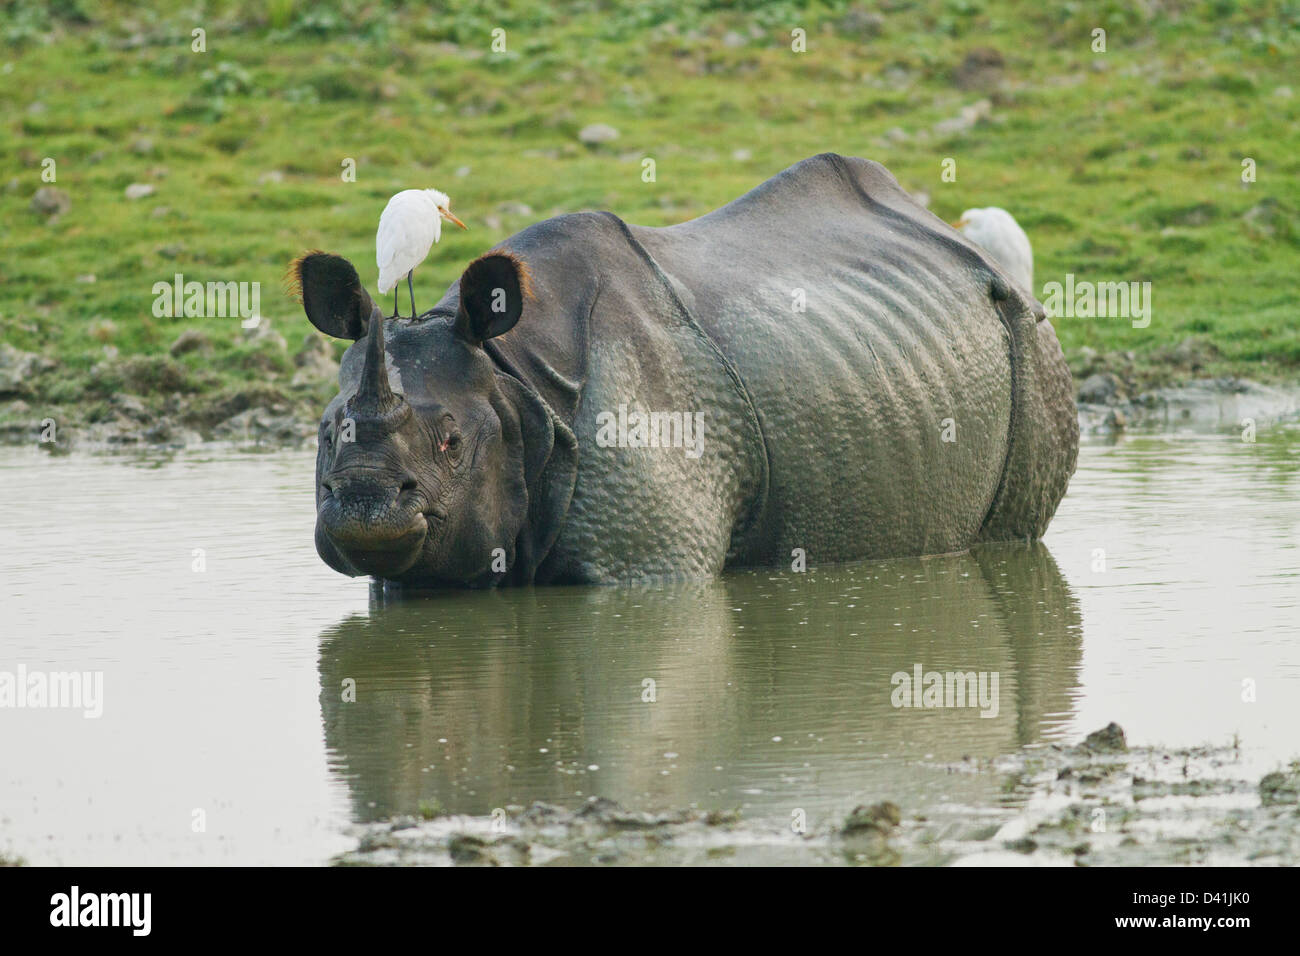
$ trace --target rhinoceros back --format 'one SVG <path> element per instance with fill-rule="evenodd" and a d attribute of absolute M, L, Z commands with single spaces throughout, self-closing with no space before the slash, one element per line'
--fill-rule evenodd
<path fill-rule="evenodd" d="M 1012 341 L 992 297 L 998 271 L 976 250 L 911 200 L 882 165 L 826 154 L 799 163 L 727 206 L 689 223 L 661 229 L 630 229 L 657 263 L 692 315 L 736 370 L 754 403 L 769 466 L 762 515 L 735 544 L 732 564 L 788 563 L 793 548 L 804 548 L 810 562 L 964 550 L 976 540 L 1002 482 L 1012 416 Z"/>

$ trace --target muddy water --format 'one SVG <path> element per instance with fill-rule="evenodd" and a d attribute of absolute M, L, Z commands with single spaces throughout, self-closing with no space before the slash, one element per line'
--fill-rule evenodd
<path fill-rule="evenodd" d="M 968 762 L 1080 736 L 1114 719 L 1134 743 L 1174 747 L 1241 740 L 1244 761 L 1262 774 L 1300 751 L 1300 426 L 1264 427 L 1253 445 L 1233 433 L 1152 435 L 1085 445 L 1071 490 L 1044 544 L 983 549 L 967 555 L 822 568 L 736 573 L 711 582 L 457 594 L 398 601 L 328 571 L 312 550 L 312 453 L 210 449 L 167 457 L 55 456 L 7 448 L 0 459 L 1 670 L 102 672 L 102 716 L 71 709 L 0 708 L 0 852 L 36 863 L 313 863 L 354 846 L 349 826 L 430 807 L 475 814 L 539 799 L 573 808 L 595 793 L 636 809 L 741 809 L 745 819 L 784 825 L 801 809 L 812 829 L 869 800 L 892 799 L 912 815 L 948 807 L 993 808 L 1011 800 L 995 775 L 957 772 Z M 916 671 L 983 674 L 986 699 L 964 707 L 896 707 Z"/>

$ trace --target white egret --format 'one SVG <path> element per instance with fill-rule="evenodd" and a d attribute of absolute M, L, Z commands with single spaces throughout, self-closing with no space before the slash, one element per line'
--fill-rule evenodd
<path fill-rule="evenodd" d="M 435 189 L 408 189 L 395 194 L 389 201 L 381 216 L 376 237 L 377 263 L 379 270 L 379 293 L 385 294 L 394 289 L 404 274 L 407 278 L 413 319 L 415 311 L 411 273 L 427 256 L 433 244 L 439 241 L 443 218 L 466 230 L 466 225 L 449 211 L 449 196 Z M 399 314 L 395 298 L 394 317 Z"/>
<path fill-rule="evenodd" d="M 953 225 L 970 240 L 988 252 L 1007 273 L 1012 278 L 1031 294 L 1035 294 L 1033 282 L 1033 256 L 1031 246 L 1027 236 L 1011 214 L 999 207 L 968 208 Z"/>

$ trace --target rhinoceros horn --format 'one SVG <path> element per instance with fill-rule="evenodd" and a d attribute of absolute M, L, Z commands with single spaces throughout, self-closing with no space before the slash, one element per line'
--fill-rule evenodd
<path fill-rule="evenodd" d="M 403 404 L 403 399 L 391 390 L 386 365 L 382 310 L 376 305 L 370 318 L 366 344 L 365 361 L 357 391 L 351 402 L 352 409 L 355 413 L 369 417 L 386 418 Z"/>

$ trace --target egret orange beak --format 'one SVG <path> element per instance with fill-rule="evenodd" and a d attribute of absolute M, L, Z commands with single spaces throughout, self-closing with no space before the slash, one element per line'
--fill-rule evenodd
<path fill-rule="evenodd" d="M 963 218 L 955 222 L 949 223 L 952 227 L 959 230 L 965 225 L 967 221 Z"/>
<path fill-rule="evenodd" d="M 446 209 L 439 208 L 439 212 L 442 217 L 458 226 L 463 230 L 467 230 L 468 228 L 465 224 L 448 210 Z"/>

